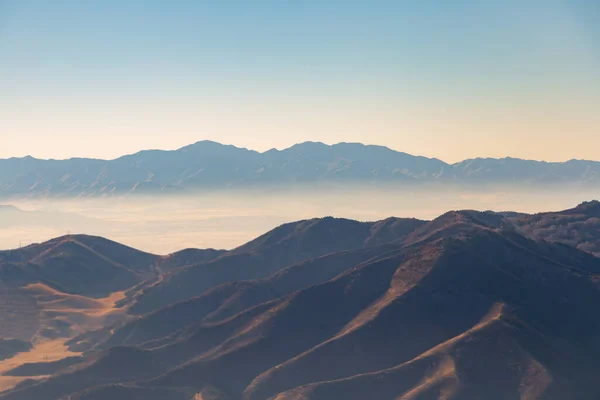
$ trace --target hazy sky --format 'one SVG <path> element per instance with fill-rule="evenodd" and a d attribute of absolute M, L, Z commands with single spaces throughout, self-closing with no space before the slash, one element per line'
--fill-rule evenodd
<path fill-rule="evenodd" d="M 173 149 L 205 138 L 261 150 L 308 140 L 327 142 L 354 141 L 385 145 L 398 150 L 454 161 L 475 156 L 511 156 L 552 160 L 576 158 L 600 159 L 600 5 L 598 0 L 410 0 L 231 1 L 227 0 L 0 0 L 0 157 L 31 155 L 47 158 L 82 156 L 109 158 L 147 148 Z"/>

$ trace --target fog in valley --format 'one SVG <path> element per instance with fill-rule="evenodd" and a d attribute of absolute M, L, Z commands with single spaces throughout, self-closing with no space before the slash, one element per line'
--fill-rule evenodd
<path fill-rule="evenodd" d="M 390 189 L 367 187 L 355 189 L 331 188 L 260 191 L 223 191 L 215 193 L 190 195 L 183 197 L 132 197 L 97 199 L 47 200 L 2 200 L 0 204 L 13 206 L 0 208 L 0 249 L 9 249 L 43 241 L 70 233 L 82 233 L 102 236 L 155 254 L 167 254 L 187 247 L 232 249 L 285 222 L 324 216 L 332 216 L 368 221 L 383 219 L 392 216 L 431 219 L 449 210 L 464 209 L 525 212 L 530 213 L 571 208 L 584 201 L 600 197 L 600 189 L 526 190 L 527 189 L 463 190 L 446 188 Z"/>

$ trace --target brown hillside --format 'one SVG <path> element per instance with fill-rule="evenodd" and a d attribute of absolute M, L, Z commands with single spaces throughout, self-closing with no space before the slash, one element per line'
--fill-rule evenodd
<path fill-rule="evenodd" d="M 559 212 L 543 213 L 510 219 L 524 233 L 538 240 L 543 240 L 552 242 L 563 243 L 580 249 L 600 257 L 600 202 L 596 201 L 583 203 L 574 209 Z"/>
<path fill-rule="evenodd" d="M 279 227 L 249 243 L 213 261 L 179 269 L 168 274 L 159 282 L 134 295 L 130 303 L 132 313 L 142 314 L 154 311 L 173 303 L 186 300 L 200 295 L 211 288 L 224 283 L 265 278 L 293 264 L 336 252 L 365 248 L 383 244 L 388 242 L 401 240 L 418 227 L 422 226 L 425 222 L 412 219 L 390 219 L 378 222 L 368 223 L 332 218 L 324 218 L 288 224 Z"/>

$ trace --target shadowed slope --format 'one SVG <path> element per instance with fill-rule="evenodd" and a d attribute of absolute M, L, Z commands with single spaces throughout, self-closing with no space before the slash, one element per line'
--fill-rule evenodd
<path fill-rule="evenodd" d="M 250 308 L 302 289 L 324 282 L 361 263 L 386 253 L 386 248 L 395 249 L 391 244 L 372 248 L 336 253 L 307 261 L 291 266 L 267 278 L 256 280 L 235 282 L 221 285 L 211 289 L 198 297 L 169 306 L 130 322 L 119 328 L 108 328 L 101 334 L 95 333 L 78 338 L 70 343 L 80 348 L 87 341 L 91 347 L 95 343 L 101 342 L 95 348 L 105 348 L 116 345 L 142 345 L 146 342 L 160 338 L 199 321 L 221 321 Z"/>
<path fill-rule="evenodd" d="M 133 386 L 123 385 L 109 385 L 101 387 L 87 390 L 59 399 L 62 400 L 98 400 L 117 399 L 140 400 L 194 400 L 193 395 L 189 393 L 182 392 L 171 389 L 149 388 L 141 388 Z"/>
<path fill-rule="evenodd" d="M 155 266 L 156 256 L 139 251 L 102 238 L 82 235 L 73 235 L 59 238 L 40 244 L 31 245 L 21 249 L 0 252 L 0 281 L 12 286 L 23 286 L 36 283 L 42 283 L 62 292 L 97 297 L 103 297 L 113 292 L 123 290 L 157 273 Z"/>
<path fill-rule="evenodd" d="M 600 202 L 596 201 L 581 203 L 578 207 L 568 210 L 558 212 L 542 213 L 514 218 L 510 220 L 524 233 L 536 239 L 567 244 L 600 257 Z"/>
<path fill-rule="evenodd" d="M 201 249 L 189 248 L 191 249 L 186 249 L 167 255 L 159 262 L 159 266 L 162 272 L 166 272 L 177 268 L 211 261 L 227 253 L 225 250 L 205 249 Z"/>
<path fill-rule="evenodd" d="M 432 347 L 461 333 L 495 303 L 500 302 L 515 308 L 515 316 L 553 340 L 569 342 L 570 368 L 560 369 L 561 373 L 573 378 L 576 365 L 582 366 L 580 380 L 585 381 L 589 375 L 587 368 L 593 354 L 597 354 L 600 349 L 595 338 L 600 332 L 600 318 L 585 312 L 600 300 L 600 295 L 593 281 L 599 272 L 599 261 L 591 257 L 582 265 L 579 257 L 581 253 L 564 247 L 563 261 L 570 260 L 578 265 L 574 271 L 572 265 L 555 262 L 548 258 L 547 248 L 527 240 L 514 241 L 506 236 L 484 230 L 468 239 L 448 241 L 433 267 L 408 291 L 404 290 L 411 279 L 401 275 L 409 273 L 409 278 L 422 269 L 420 264 L 405 271 L 399 269 L 389 292 L 348 326 L 341 334 L 301 355 L 259 376 L 246 391 L 248 400 L 267 398 L 283 390 L 321 380 L 331 380 L 392 367 L 402 361 L 406 362 Z M 555 297 L 557 292 L 562 294 L 561 298 Z"/>
<path fill-rule="evenodd" d="M 330 400 L 337 399 L 354 400 L 373 398 L 382 400 L 451 399 L 488 399 L 492 400 L 517 399 L 562 398 L 558 387 L 566 382 L 553 382 L 554 378 L 546 366 L 535 358 L 535 354 L 550 348 L 541 335 L 502 312 L 502 305 L 496 305 L 484 320 L 464 333 L 433 348 L 408 362 L 392 368 L 333 381 L 312 384 L 294 389 L 276 396 L 275 400 Z"/>
<path fill-rule="evenodd" d="M 132 313 L 141 314 L 154 311 L 173 303 L 186 300 L 200 295 L 211 288 L 224 283 L 265 278 L 293 264 L 328 254 L 347 250 L 360 249 L 402 239 L 416 228 L 423 225 L 423 221 L 411 219 L 393 219 L 372 223 L 365 223 L 343 219 L 323 218 L 282 225 L 251 242 L 211 262 L 182 268 L 165 275 L 163 280 L 135 294 L 130 300 Z"/>
<path fill-rule="evenodd" d="M 31 348 L 31 344 L 27 342 L 15 339 L 4 339 L 0 338 L 0 361 L 5 359 L 10 358 L 19 353 L 27 351 Z"/>
<path fill-rule="evenodd" d="M 95 296 L 105 296 L 113 292 L 128 289 L 135 284 L 157 276 L 162 272 L 200 261 L 209 261 L 222 255 L 223 251 L 213 250 L 189 249 L 166 256 L 159 256 L 143 252 L 127 246 L 100 237 L 85 235 L 69 235 L 50 240 L 44 243 L 34 244 L 19 249 L 0 251 L 0 283 L 13 286 L 23 286 L 34 283 L 43 283 L 62 292 Z"/>

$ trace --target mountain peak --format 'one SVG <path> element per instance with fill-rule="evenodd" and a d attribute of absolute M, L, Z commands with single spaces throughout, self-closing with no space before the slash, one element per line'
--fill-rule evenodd
<path fill-rule="evenodd" d="M 212 148 L 234 147 L 236 146 L 227 145 L 217 142 L 209 140 L 202 140 L 180 148 L 176 151 L 185 151 L 203 148 L 201 149 Z"/>
<path fill-rule="evenodd" d="M 322 142 L 311 141 L 307 141 L 305 142 L 299 143 L 292 146 L 285 150 L 301 149 L 308 150 L 310 150 L 323 149 L 333 147 L 329 145 Z"/>

